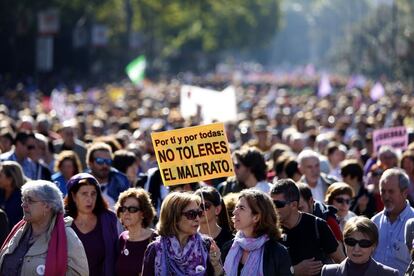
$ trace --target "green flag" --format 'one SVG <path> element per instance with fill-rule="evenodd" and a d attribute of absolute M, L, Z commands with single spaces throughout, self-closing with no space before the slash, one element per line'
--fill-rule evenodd
<path fill-rule="evenodd" d="M 146 60 L 144 55 L 141 55 L 132 61 L 127 65 L 125 70 L 127 74 L 130 79 L 134 84 L 138 85 L 143 81 L 145 73 L 146 64 Z"/>

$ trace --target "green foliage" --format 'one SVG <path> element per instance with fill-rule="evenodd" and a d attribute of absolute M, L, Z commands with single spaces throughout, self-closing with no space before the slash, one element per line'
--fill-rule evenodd
<path fill-rule="evenodd" d="M 344 65 L 348 72 L 357 72 L 376 77 L 383 75 L 396 79 L 406 79 L 410 77 L 414 74 L 414 21 L 413 17 L 414 11 L 414 3 L 409 0 L 394 1 L 394 5 L 381 5 L 376 8 L 354 27 L 350 35 L 350 40 L 343 43 L 337 52 L 335 63 Z"/>
<path fill-rule="evenodd" d="M 268 43 L 276 32 L 279 20 L 279 5 L 277 0 L 202 0 L 192 1 L 175 0 L 171 1 L 142 1 L 136 7 L 140 20 L 134 22 L 135 29 L 142 31 L 147 39 L 147 50 L 161 59 L 167 60 L 171 58 L 184 60 L 199 53 L 212 53 L 231 48 L 236 48 L 240 50 L 249 50 Z"/>
<path fill-rule="evenodd" d="M 34 50 L 37 24 L 37 12 L 47 8 L 57 8 L 60 12 L 60 31 L 56 38 L 56 47 L 61 47 L 56 51 L 62 64 L 69 66 L 73 60 L 69 57 L 77 50 L 71 48 L 71 39 L 73 30 L 78 24 L 88 29 L 95 23 L 103 24 L 108 27 L 109 39 L 109 46 L 105 49 L 93 49 L 84 55 L 89 56 L 90 65 L 98 59 L 107 64 L 115 61 L 121 69 L 132 58 L 140 54 L 145 54 L 149 59 L 149 65 L 161 67 L 167 62 L 176 64 L 197 63 L 192 60 L 198 56 L 213 56 L 225 49 L 251 50 L 267 44 L 277 31 L 279 20 L 279 0 L 98 0 L 38 0 L 34 1 L 24 0 L 13 1 L 5 0 L 0 4 L 0 34 L 7 41 L 14 41 L 17 35 L 24 37 L 31 42 L 23 44 L 27 49 L 22 50 L 22 56 L 31 57 L 31 65 L 33 70 L 34 58 L 32 54 Z M 131 32 L 139 32 L 143 38 L 142 48 L 133 50 L 128 48 L 128 40 Z M 27 21 L 31 29 L 27 32 L 19 35 L 14 32 L 22 20 Z M 9 44 L 3 47 L 5 52 L 9 52 L 17 46 Z M 11 63 L 20 63 L 16 57 L 10 56 Z M 9 69 L 0 67 L 0 72 Z"/>

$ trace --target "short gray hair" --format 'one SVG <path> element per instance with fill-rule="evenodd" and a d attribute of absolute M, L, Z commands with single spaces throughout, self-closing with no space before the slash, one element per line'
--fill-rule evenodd
<path fill-rule="evenodd" d="M 397 168 L 391 168 L 386 170 L 385 170 L 380 179 L 380 185 L 381 185 L 387 180 L 391 177 L 394 176 L 398 177 L 398 182 L 400 190 L 401 191 L 407 190 L 410 184 L 410 181 L 408 176 L 403 169 Z"/>
<path fill-rule="evenodd" d="M 46 202 L 50 207 L 53 213 L 64 213 L 63 202 L 63 198 L 62 193 L 57 186 L 53 183 L 49 181 L 43 180 L 34 180 L 28 182 L 22 186 L 22 196 L 34 195 L 39 198 L 39 200 Z"/>
<path fill-rule="evenodd" d="M 314 151 L 309 149 L 304 149 L 306 150 L 301 151 L 298 156 L 297 159 L 298 164 L 301 165 L 302 165 L 302 163 L 305 159 L 314 158 L 315 158 L 320 162 L 319 158 L 319 154 L 318 153 Z"/>

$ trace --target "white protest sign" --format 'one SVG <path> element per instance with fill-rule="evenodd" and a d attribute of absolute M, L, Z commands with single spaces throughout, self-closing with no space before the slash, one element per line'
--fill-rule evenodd
<path fill-rule="evenodd" d="M 197 112 L 200 112 L 204 123 L 210 123 L 216 120 L 223 122 L 230 121 L 237 121 L 237 110 L 235 89 L 232 85 L 222 91 L 218 91 L 194 86 L 185 85 L 181 87 L 180 100 L 180 110 L 183 117 L 186 118 L 197 115 Z"/>

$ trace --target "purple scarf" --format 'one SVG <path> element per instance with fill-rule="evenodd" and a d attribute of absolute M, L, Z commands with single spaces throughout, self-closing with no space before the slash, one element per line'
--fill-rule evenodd
<path fill-rule="evenodd" d="M 199 233 L 189 237 L 186 245 L 182 249 L 177 238 L 175 237 L 160 237 L 160 245 L 157 249 L 155 260 L 155 275 L 159 276 L 164 275 L 205 275 L 207 268 L 207 262 L 208 252 L 203 239 Z"/>
<path fill-rule="evenodd" d="M 248 251 L 249 253 L 247 260 L 241 272 L 241 276 L 263 275 L 263 261 L 264 243 L 269 240 L 268 235 L 263 235 L 257 238 L 246 238 L 240 230 L 236 235 L 233 243 L 225 260 L 224 266 L 224 270 L 228 276 L 236 276 L 238 272 L 238 264 L 240 263 L 243 252 L 243 250 Z"/>

